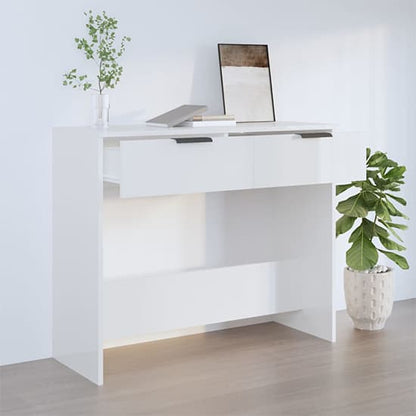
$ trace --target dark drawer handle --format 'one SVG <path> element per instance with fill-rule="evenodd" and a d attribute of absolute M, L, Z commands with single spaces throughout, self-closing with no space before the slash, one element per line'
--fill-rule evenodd
<path fill-rule="evenodd" d="M 328 132 L 314 132 L 312 133 L 299 133 L 300 136 L 305 139 L 310 138 L 318 138 L 333 137 L 332 133 Z"/>
<path fill-rule="evenodd" d="M 213 142 L 213 139 L 209 137 L 189 137 L 185 138 L 172 138 L 179 144 L 192 143 L 196 143 Z"/>

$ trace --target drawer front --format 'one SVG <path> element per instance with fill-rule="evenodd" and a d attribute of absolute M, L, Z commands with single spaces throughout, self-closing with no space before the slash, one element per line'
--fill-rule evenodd
<path fill-rule="evenodd" d="M 186 143 L 178 143 L 172 139 L 125 141 L 120 142 L 120 197 L 127 197 L 150 196 L 218 191 L 253 188 L 253 138 L 240 138 L 214 137 L 212 142 Z"/>
<path fill-rule="evenodd" d="M 365 144 L 362 139 L 362 135 L 351 133 L 340 133 L 331 138 L 325 138 L 303 139 L 297 135 L 269 136 L 255 138 L 254 147 L 254 187 L 259 188 L 263 187 L 290 186 L 314 184 L 347 182 L 361 179 L 365 177 Z"/>

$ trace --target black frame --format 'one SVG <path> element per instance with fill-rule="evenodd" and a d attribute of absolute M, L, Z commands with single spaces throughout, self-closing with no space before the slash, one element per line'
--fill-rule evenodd
<path fill-rule="evenodd" d="M 220 46 L 262 46 L 266 48 L 267 59 L 268 63 L 269 75 L 269 79 L 271 99 L 273 115 L 273 120 L 261 121 L 240 121 L 237 123 L 251 123 L 272 122 L 276 122 L 276 117 L 274 101 L 273 89 L 272 85 L 271 68 L 268 48 L 268 44 L 244 44 L 222 43 L 218 43 L 217 45 L 219 61 L 219 65 L 221 82 L 223 109 L 224 114 L 226 114 L 225 102 L 224 91 L 224 85 L 222 72 L 221 65 L 221 57 Z"/>

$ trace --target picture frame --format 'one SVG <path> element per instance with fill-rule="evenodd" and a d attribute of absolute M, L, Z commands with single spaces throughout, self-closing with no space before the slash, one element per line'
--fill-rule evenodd
<path fill-rule="evenodd" d="M 268 45 L 260 44 L 237 44 L 219 43 L 218 50 L 224 112 L 226 114 L 234 115 L 237 122 L 276 122 L 269 56 Z"/>

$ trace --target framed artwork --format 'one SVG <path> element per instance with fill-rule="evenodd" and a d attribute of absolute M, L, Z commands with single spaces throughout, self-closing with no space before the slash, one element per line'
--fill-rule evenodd
<path fill-rule="evenodd" d="M 269 60 L 268 45 L 228 44 L 218 44 L 218 48 L 222 88 L 224 110 L 225 114 L 234 115 L 237 122 L 260 122 L 275 121 L 275 116 Z"/>

